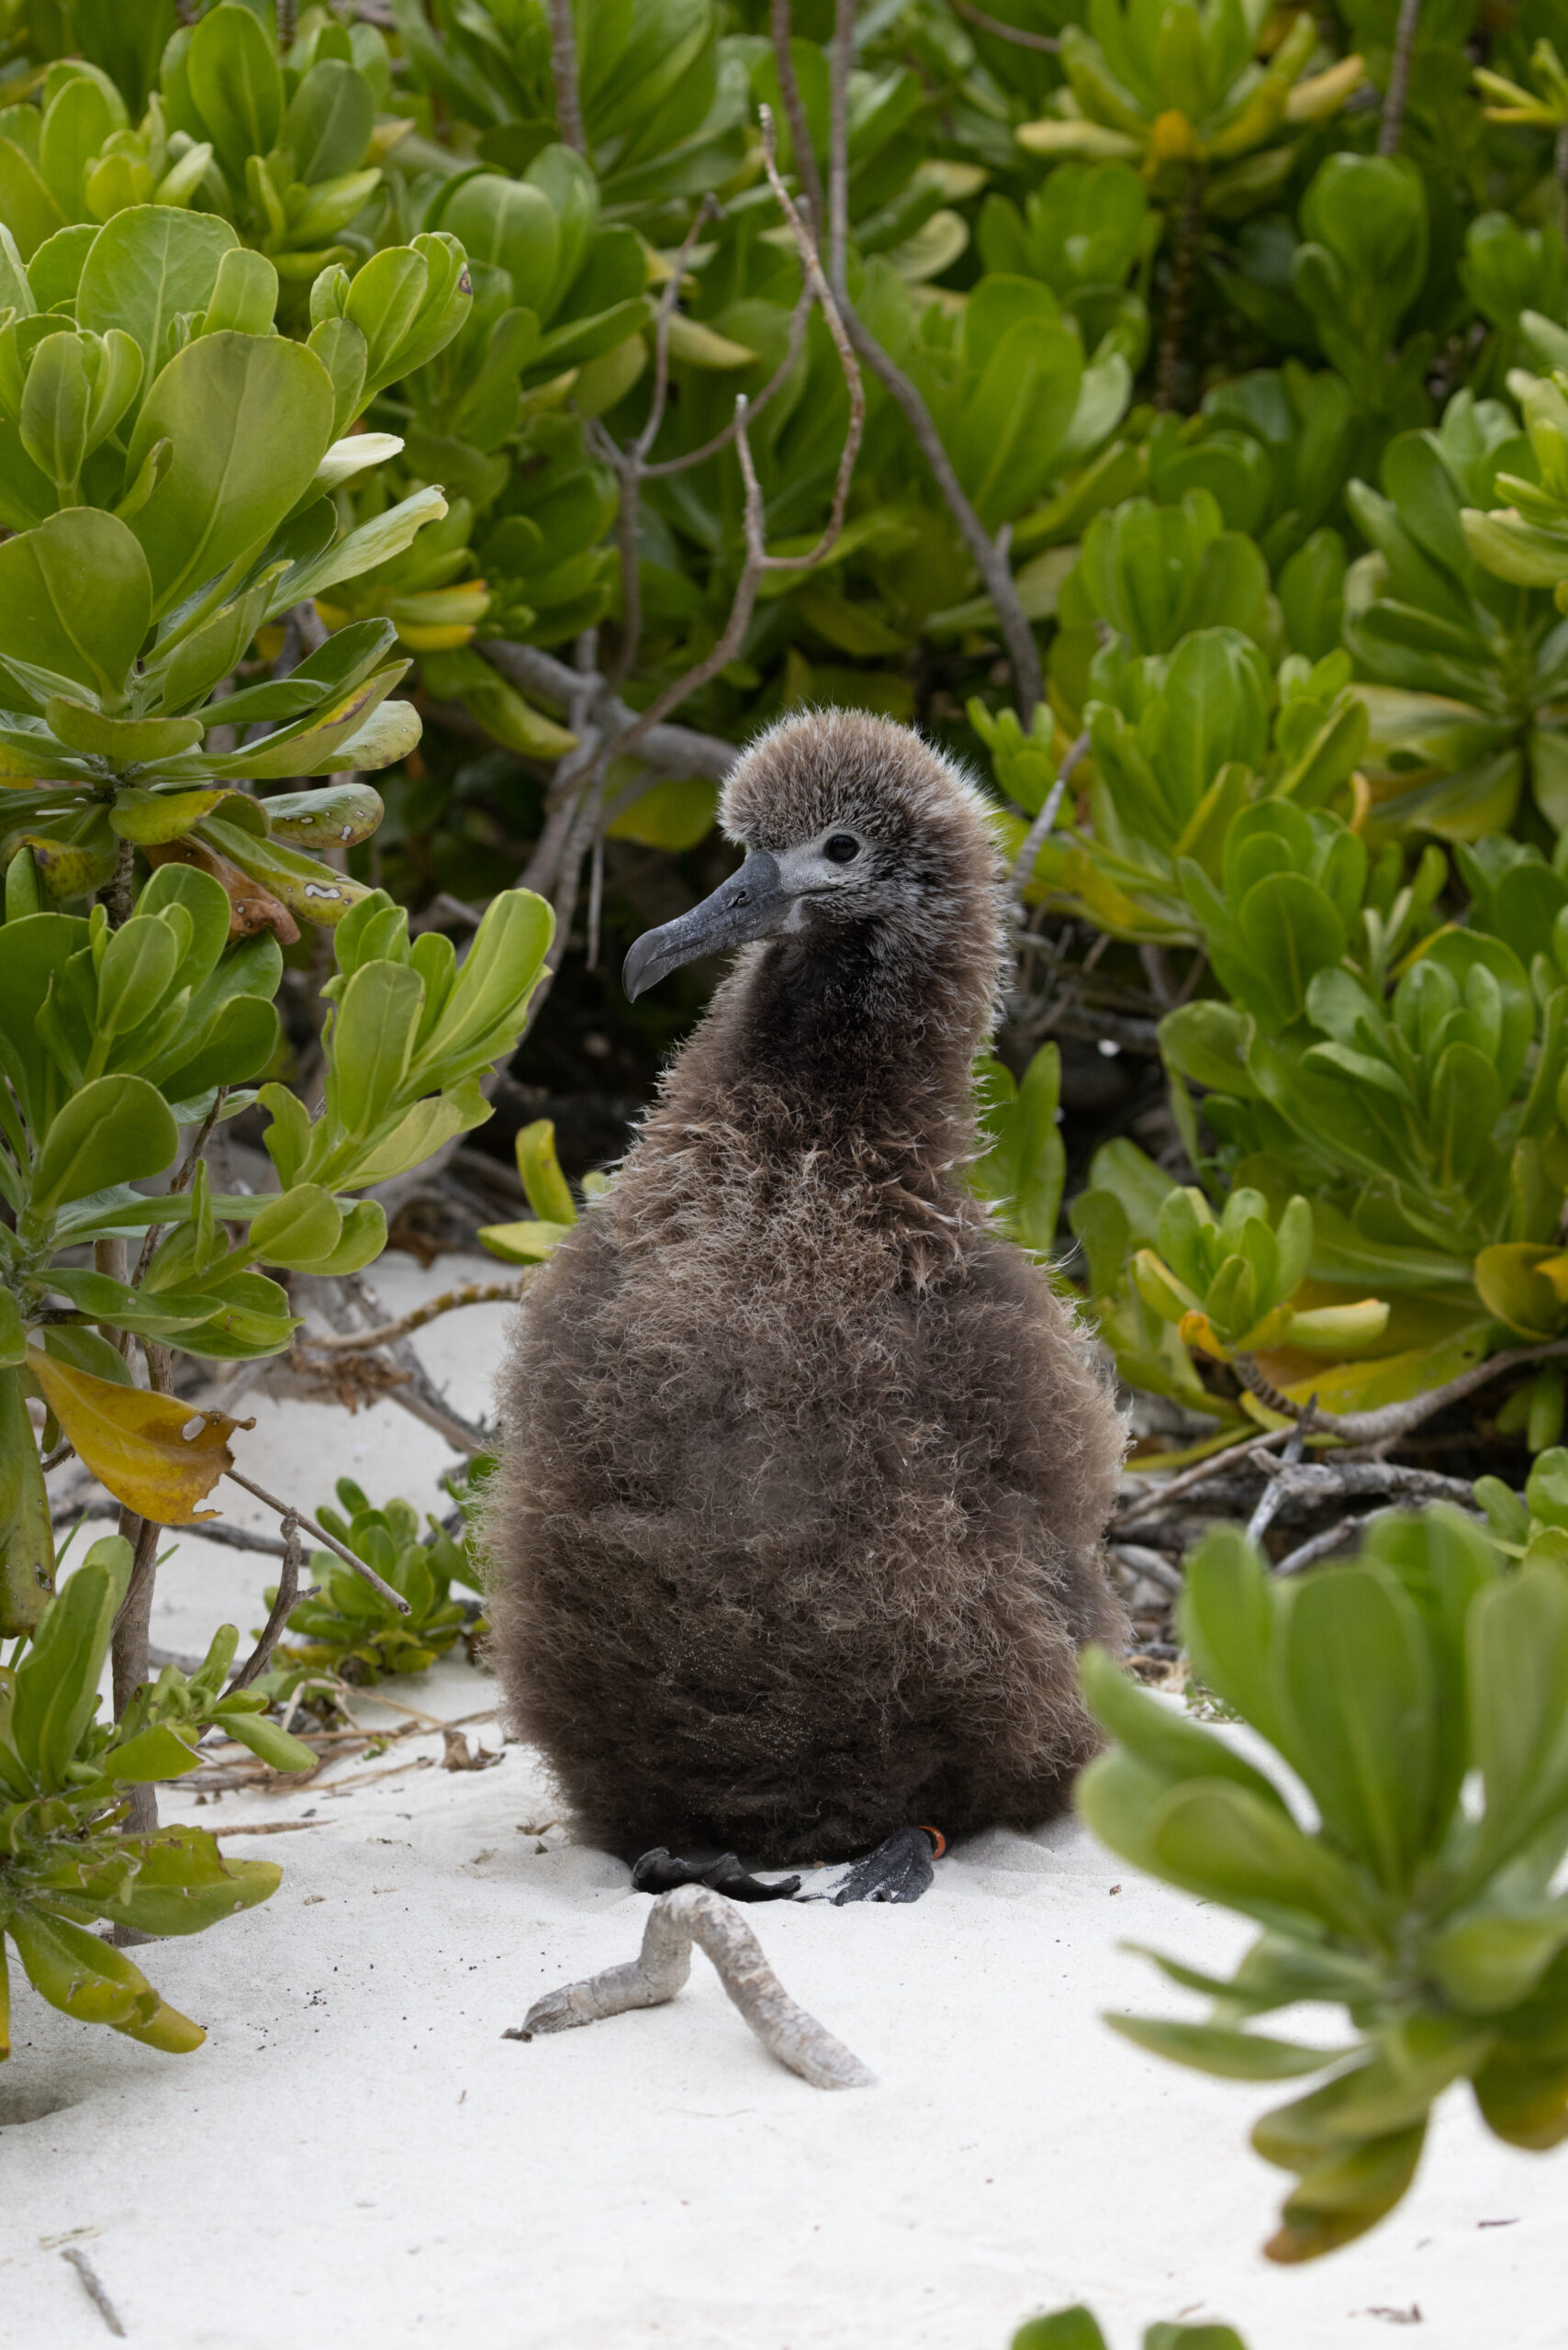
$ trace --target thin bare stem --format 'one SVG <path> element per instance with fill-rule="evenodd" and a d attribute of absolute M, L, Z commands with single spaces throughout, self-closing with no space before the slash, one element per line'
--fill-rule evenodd
<path fill-rule="evenodd" d="M 662 426 L 667 403 L 669 340 L 672 322 L 689 262 L 705 226 L 720 208 L 711 195 L 702 197 L 661 295 L 655 323 L 654 379 L 648 416 L 641 432 L 623 453 L 601 431 L 597 437 L 621 477 L 617 525 L 622 603 L 622 642 L 609 674 L 610 686 L 619 687 L 634 669 L 641 648 L 642 623 L 639 548 L 641 487 L 645 459 Z"/>
<path fill-rule="evenodd" d="M 800 356 L 813 300 L 810 284 L 805 285 L 793 310 L 785 356 L 770 380 L 748 405 L 748 423 L 756 418 L 788 379 Z M 722 431 L 694 451 L 643 467 L 644 479 L 655 479 L 689 471 L 723 451 L 734 440 L 738 423 L 734 416 Z"/>
<path fill-rule="evenodd" d="M 200 1161 L 225 1104 L 230 1088 L 220 1086 L 169 1188 L 169 1196 L 183 1194 L 194 1180 L 196 1167 Z M 132 1287 L 140 1287 L 151 1259 L 167 1227 L 161 1225 L 150 1227 L 144 1238 L 131 1282 Z"/>
<path fill-rule="evenodd" d="M 366 1330 L 312 1335 L 308 1343 L 314 1351 L 359 1351 L 377 1348 L 405 1337 L 446 1313 L 479 1304 L 517 1302 L 523 1295 L 527 1273 L 514 1280 L 467 1283 L 443 1292 L 398 1318 Z"/>
<path fill-rule="evenodd" d="M 948 0 L 955 13 L 989 34 L 1017 46 L 1039 52 L 1055 54 L 1059 49 L 1059 40 L 1054 37 L 1039 35 L 1007 24 L 969 4 L 969 0 Z"/>
<path fill-rule="evenodd" d="M 276 34 L 279 50 L 286 56 L 294 44 L 297 29 L 297 0 L 275 0 Z"/>
<path fill-rule="evenodd" d="M 575 34 L 571 0 L 547 0 L 551 49 L 551 61 L 557 125 L 562 143 L 577 154 L 586 157 L 587 148 L 580 102 Z"/>
<path fill-rule="evenodd" d="M 688 1886 L 656 1898 L 650 1908 L 639 1958 L 545 1996 L 532 2006 L 521 2027 L 502 2036 L 524 2041 L 672 2000 L 689 1977 L 692 1944 L 701 1947 L 712 1962 L 728 1996 L 768 2053 L 815 2087 L 840 2089 L 873 2086 L 875 2077 L 857 2056 L 788 1996 L 770 1966 L 752 1929 L 734 1904 L 705 1886 Z"/>
<path fill-rule="evenodd" d="M 830 98 L 828 229 L 829 277 L 834 292 L 841 301 L 846 299 L 848 227 L 847 198 L 847 87 L 854 46 L 855 0 L 835 0 L 834 29 L 830 50 Z"/>
<path fill-rule="evenodd" d="M 283 1520 L 284 1552 L 275 1600 L 254 1650 L 229 1683 L 226 1695 L 248 1688 L 267 1667 L 299 1596 L 299 1572 L 302 1562 L 297 1517 L 291 1512 Z"/>
<path fill-rule="evenodd" d="M 1214 1478 L 1256 1461 L 1258 1455 L 1284 1444 L 1291 1431 L 1281 1427 L 1251 1439 L 1240 1438 L 1235 1445 L 1225 1447 L 1159 1484 L 1134 1496 L 1117 1514 L 1113 1522 L 1112 1534 L 1118 1538 L 1123 1528 L 1163 1509 L 1171 1502 Z"/>
<path fill-rule="evenodd" d="M 612 741 L 604 755 L 606 765 L 640 744 L 668 713 L 734 659 L 744 644 L 763 576 L 768 572 L 806 571 L 825 559 L 840 534 L 865 423 L 865 390 L 848 333 L 824 274 L 813 239 L 778 172 L 771 111 L 765 106 L 760 110 L 765 168 L 775 196 L 794 237 L 803 274 L 821 308 L 842 364 L 849 394 L 850 412 L 828 520 L 815 545 L 804 554 L 784 557 L 767 554 L 764 505 L 745 432 L 747 407 L 743 396 L 736 403 L 736 446 L 745 488 L 745 558 L 725 627 L 707 655 L 665 690 Z"/>
<path fill-rule="evenodd" d="M 823 188 L 811 139 L 809 123 L 795 72 L 791 48 L 791 11 L 790 0 L 770 0 L 770 30 L 782 106 L 790 128 L 794 154 L 795 174 L 807 199 L 813 222 L 820 223 L 826 218 Z"/>
<path fill-rule="evenodd" d="M 1568 1355 L 1568 1338 L 1496 1354 L 1443 1385 L 1407 1400 L 1372 1411 L 1340 1416 L 1294 1402 L 1260 1375 L 1253 1357 L 1237 1356 L 1232 1363 L 1238 1378 L 1269 1408 L 1299 1421 L 1311 1413 L 1313 1428 L 1358 1447 L 1396 1441 L 1441 1410 L 1461 1401 L 1507 1371 Z"/>
<path fill-rule="evenodd" d="M 1419 28 L 1421 0 L 1401 0 L 1392 55 L 1388 85 L 1383 104 L 1376 150 L 1380 156 L 1394 156 L 1399 152 L 1414 48 Z"/>
<path fill-rule="evenodd" d="M 1010 878 L 1010 892 L 1016 899 L 1020 899 L 1032 878 L 1037 858 L 1054 826 L 1068 785 L 1089 748 L 1088 730 L 1080 733 L 1067 751 L 1046 800 L 1022 842 Z"/>
<path fill-rule="evenodd" d="M 386 1601 L 405 1616 L 410 1612 L 409 1603 L 380 1576 L 295 1505 L 279 1499 L 231 1467 L 223 1473 L 276 1513 L 287 1524 L 291 1520 L 334 1554 L 371 1586 Z"/>
<path fill-rule="evenodd" d="M 89 2256 L 81 2247 L 73 2245 L 65 2248 L 60 2256 L 76 2272 L 84 2291 L 112 2336 L 126 2339 L 124 2325 Z"/>
<path fill-rule="evenodd" d="M 1177 212 L 1175 237 L 1157 364 L 1155 406 L 1161 410 L 1173 410 L 1178 407 L 1188 316 L 1202 237 L 1204 175 L 1202 166 L 1194 166 L 1189 173 L 1186 192 Z"/>

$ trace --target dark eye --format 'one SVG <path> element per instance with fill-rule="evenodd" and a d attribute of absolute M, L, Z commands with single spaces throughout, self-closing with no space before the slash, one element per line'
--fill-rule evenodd
<path fill-rule="evenodd" d="M 828 859 L 837 864 L 846 865 L 858 856 L 860 845 L 857 839 L 846 834 L 839 834 L 829 837 L 823 845 L 823 853 Z"/>

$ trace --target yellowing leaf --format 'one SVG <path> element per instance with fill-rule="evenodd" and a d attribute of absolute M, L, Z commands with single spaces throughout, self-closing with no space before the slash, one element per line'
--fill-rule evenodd
<path fill-rule="evenodd" d="M 237 1427 L 252 1427 L 217 1411 L 195 1410 L 188 1403 L 127 1387 L 77 1370 L 35 1348 L 28 1348 L 28 1368 L 76 1452 L 115 1499 L 141 1515 L 163 1525 L 189 1524 L 218 1514 L 196 1507 L 233 1463 L 227 1438 Z"/>
<path fill-rule="evenodd" d="M 757 364 L 758 353 L 719 334 L 711 328 L 676 311 L 669 320 L 668 348 L 672 358 L 704 369 L 722 371 L 750 367 Z"/>
<path fill-rule="evenodd" d="M 538 1262 L 550 1256 L 573 1227 L 542 1220 L 524 1220 L 479 1229 L 477 1237 L 487 1250 L 510 1262 Z"/>

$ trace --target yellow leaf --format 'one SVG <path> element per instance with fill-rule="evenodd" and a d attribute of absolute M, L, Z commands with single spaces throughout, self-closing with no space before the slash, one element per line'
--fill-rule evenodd
<path fill-rule="evenodd" d="M 1193 125 L 1184 113 L 1178 109 L 1168 109 L 1157 118 L 1152 127 L 1145 165 L 1150 171 L 1162 162 L 1192 162 L 1201 159 L 1202 150 Z"/>
<path fill-rule="evenodd" d="M 543 1220 L 523 1220 L 513 1223 L 480 1228 L 477 1236 L 482 1245 L 494 1254 L 512 1262 L 538 1262 L 550 1256 L 573 1227 Z"/>
<path fill-rule="evenodd" d="M 708 370 L 727 371 L 756 365 L 759 353 L 723 336 L 704 323 L 678 312 L 673 313 L 668 323 L 668 346 L 671 358 Z"/>
<path fill-rule="evenodd" d="M 85 1464 L 117 1501 L 163 1526 L 187 1524 L 219 1514 L 196 1507 L 233 1463 L 227 1438 L 236 1427 L 254 1426 L 213 1410 L 196 1410 L 188 1403 L 97 1378 L 29 1347 L 27 1364 L 63 1432 Z"/>

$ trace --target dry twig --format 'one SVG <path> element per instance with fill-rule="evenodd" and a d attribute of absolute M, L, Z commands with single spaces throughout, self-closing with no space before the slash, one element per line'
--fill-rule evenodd
<path fill-rule="evenodd" d="M 231 1678 L 225 1695 L 231 1695 L 251 1685 L 268 1666 L 291 1613 L 299 1597 L 299 1572 L 302 1561 L 297 1516 L 290 1510 L 283 1520 L 284 1552 L 276 1595 L 266 1623 L 252 1654 Z"/>
<path fill-rule="evenodd" d="M 279 1499 L 231 1467 L 223 1473 L 278 1514 L 286 1528 L 294 1521 L 316 1540 L 337 1556 L 402 1615 L 410 1613 L 409 1603 L 369 1566 L 323 1529 L 313 1519 L 295 1505 Z"/>
<path fill-rule="evenodd" d="M 78 2246 L 68 2246 L 60 2255 L 76 2272 L 85 2292 L 111 2334 L 118 2338 L 125 2338 L 125 2328 L 113 2303 L 86 2253 Z"/>
<path fill-rule="evenodd" d="M 1020 900 L 1034 873 L 1036 862 L 1055 824 L 1067 786 L 1089 749 L 1090 735 L 1086 729 L 1079 733 L 1064 755 L 1060 766 L 1041 809 L 1030 825 L 1020 846 L 1010 878 L 1011 895 Z"/>
<path fill-rule="evenodd" d="M 1042 693 L 1038 650 L 1014 581 L 1008 555 L 1008 531 L 991 539 L 962 488 L 919 389 L 882 348 L 841 290 L 838 297 L 843 321 L 857 352 L 892 397 L 922 451 L 995 608 L 1014 673 L 1014 697 L 1026 727 Z M 810 201 L 814 220 L 824 218 L 823 192 L 790 51 L 790 0 L 771 0 L 770 21 L 777 75 L 794 148 L 797 175 Z M 846 78 L 853 38 L 853 6 L 838 0 L 829 70 L 835 83 Z M 834 128 L 845 136 L 846 111 L 840 106 Z M 830 178 L 846 165 L 830 158 Z"/>
<path fill-rule="evenodd" d="M 1008 24 L 970 5 L 970 0 L 948 0 L 957 14 L 988 34 L 1017 46 L 1039 52 L 1055 53 L 1059 50 L 1059 40 L 1055 37 L 1039 35 Z"/>
<path fill-rule="evenodd" d="M 1419 28 L 1422 0 L 1401 0 L 1391 59 L 1390 75 L 1383 107 L 1376 152 L 1386 158 L 1399 153 L 1413 53 Z"/>
<path fill-rule="evenodd" d="M 524 2041 L 673 1999 L 689 1978 L 694 1942 L 707 1953 L 729 1997 L 749 2027 L 771 2054 L 814 2087 L 835 2089 L 872 2086 L 876 2077 L 855 2055 L 789 1997 L 767 1961 L 757 1939 L 736 1907 L 706 1886 L 687 1886 L 655 1899 L 649 1912 L 639 1958 L 546 1995 L 532 2006 L 521 2026 L 502 2036 Z"/>
<path fill-rule="evenodd" d="M 361 1351 L 397 1342 L 447 1312 L 484 1303 L 517 1303 L 522 1296 L 527 1277 L 526 1273 L 512 1280 L 463 1284 L 435 1297 L 400 1317 L 368 1329 L 310 1336 L 308 1346 L 318 1352 Z"/>

